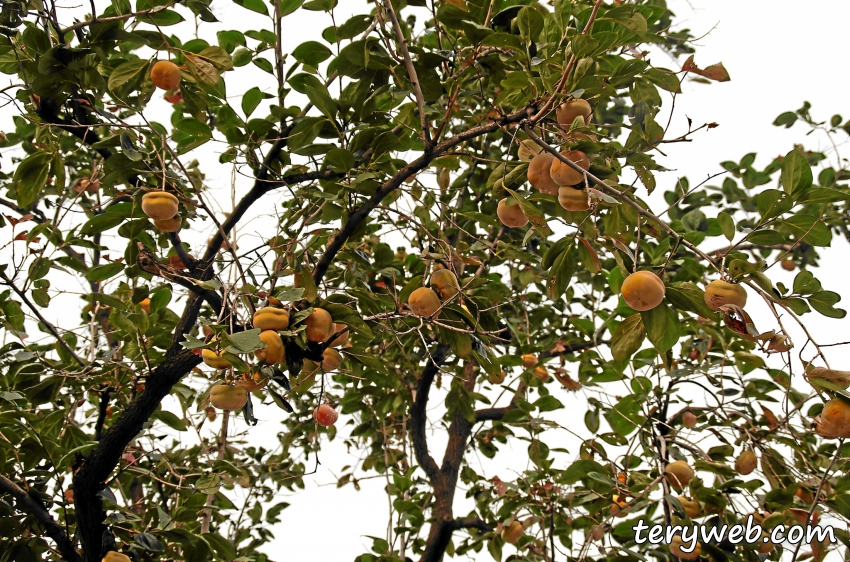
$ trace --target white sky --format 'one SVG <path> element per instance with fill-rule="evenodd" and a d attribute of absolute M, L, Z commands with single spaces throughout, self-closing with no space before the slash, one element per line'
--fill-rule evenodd
<path fill-rule="evenodd" d="M 658 193 L 670 188 L 679 176 L 688 176 L 692 185 L 719 169 L 719 161 L 738 160 L 748 152 L 758 151 L 757 167 L 766 165 L 774 156 L 787 153 L 795 142 L 804 141 L 811 150 L 828 147 L 823 137 L 804 137 L 805 129 L 799 125 L 787 131 L 770 125 L 779 113 L 800 107 L 804 99 L 812 102 L 814 117 L 826 120 L 835 112 L 850 117 L 845 84 L 838 78 L 846 51 L 846 25 L 850 18 L 850 3 L 840 0 L 810 0 L 802 10 L 799 1 L 675 0 L 668 2 L 677 13 L 676 25 L 688 27 L 701 39 L 695 62 L 702 67 L 722 60 L 733 80 L 713 85 L 684 84 L 684 94 L 678 97 L 672 135 L 686 128 L 685 115 L 692 117 L 695 126 L 713 120 L 721 127 L 696 135 L 693 143 L 665 145 L 668 158 L 659 159 L 662 164 L 677 171 L 658 176 Z M 278 538 L 264 549 L 273 559 L 346 561 L 370 549 L 370 536 L 385 537 L 388 510 L 383 478 L 364 481 L 360 493 L 349 486 L 338 490 L 335 485 L 338 468 L 352 463 L 341 438 L 323 446 L 322 465 L 316 475 L 307 479 L 307 490 L 285 499 L 292 503 L 273 530 Z M 825 288 L 843 294 L 843 308 L 850 306 L 850 289 L 846 284 L 847 243 L 837 239 L 833 248 L 822 251 L 823 267 L 817 274 Z M 323 13 L 300 11 L 286 19 L 285 52 L 304 41 L 319 40 L 319 34 L 329 23 Z M 223 24 L 211 29 L 256 29 L 259 20 L 232 3 L 219 0 L 212 7 Z M 258 408 L 259 426 L 251 431 L 251 441 L 273 443 L 284 413 L 272 406 Z M 847 320 L 828 320 L 813 313 L 803 317 L 819 343 L 832 343 L 842 336 Z M 209 156 L 208 183 L 219 188 L 217 202 L 223 210 L 229 210 L 231 169 L 217 164 L 217 157 Z M 510 462 L 525 463 L 525 442 L 516 442 L 514 455 L 506 448 L 498 466 L 488 465 L 487 476 L 500 475 L 504 481 L 511 479 Z M 274 85 L 269 76 L 256 69 L 247 76 L 228 83 L 230 97 L 256 85 L 272 93 Z M 584 432 L 582 396 L 556 394 L 575 415 L 558 421 Z M 345 22 L 346 14 L 366 12 L 365 1 L 341 0 L 336 23 Z M 772 326 L 765 308 L 753 302 L 747 308 L 763 331 Z M 575 453 L 575 441 L 563 433 L 545 437 L 549 447 L 563 446 Z M 69 311 L 58 302 L 45 312 L 48 319 L 58 322 Z M 840 347 L 827 351 L 834 366 L 849 357 Z M 794 275 L 773 267 L 771 277 L 789 284 Z M 156 115 L 169 107 L 158 96 L 148 110 Z M 651 62 L 677 70 L 676 64 L 656 54 Z M 238 180 L 236 196 L 248 188 L 247 180 Z M 441 452 L 443 442 L 434 438 L 431 451 Z M 200 245 L 209 233 L 199 233 L 191 241 Z M 242 227 L 243 232 L 257 231 L 258 224 Z M 236 432 L 245 429 L 241 418 L 236 423 Z M 341 428 L 347 420 L 344 415 L 336 425 Z M 3 123 L 8 123 L 9 114 L 0 116 Z M 486 551 L 479 559 L 490 560 Z"/>

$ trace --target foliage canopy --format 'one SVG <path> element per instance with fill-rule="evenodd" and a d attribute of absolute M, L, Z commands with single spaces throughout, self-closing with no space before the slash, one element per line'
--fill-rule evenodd
<path fill-rule="evenodd" d="M 696 186 L 681 177 L 669 191 L 655 190 L 665 143 L 701 140 L 715 124 L 697 125 L 675 138 L 660 111 L 682 94 L 681 81 L 728 81 L 724 65 L 696 66 L 689 31 L 672 32 L 674 17 L 663 0 L 522 2 L 507 0 L 380 1 L 342 22 L 334 0 L 236 0 L 256 30 L 226 29 L 207 0 L 115 0 L 72 24 L 54 3 L 8 0 L 0 11 L 0 71 L 14 82 L 2 91 L 11 125 L 1 144 L 13 149 L 13 169 L 2 172 L 3 229 L 0 379 L 0 562 L 44 559 L 93 562 L 116 550 L 139 560 L 272 560 L 263 547 L 286 505 L 275 494 L 302 489 L 326 439 L 341 439 L 360 456 L 355 466 L 337 467 L 340 487 L 369 474 L 386 478 L 391 527 L 358 561 L 430 561 L 482 551 L 499 560 L 671 558 L 668 547 L 634 543 L 633 523 L 732 522 L 753 511 L 768 511 L 771 526 L 824 517 L 850 519 L 844 427 L 820 411 L 827 400 L 845 409 L 850 374 L 830 368 L 824 346 L 812 340 L 791 342 L 785 325 L 802 326 L 810 317 L 844 318 L 837 294 L 817 281 L 818 250 L 847 235 L 848 171 L 825 154 L 797 146 L 759 170 L 752 152 Z M 570 204 L 528 185 L 530 160 L 539 153 L 581 177 Z M 720 279 L 773 313 L 774 325 L 755 328 L 741 302 L 707 300 L 705 286 Z M 620 295 L 624 281 L 636 271 L 651 272 L 660 303 L 638 312 Z M 835 139 L 850 132 L 839 115 L 820 123 L 807 105 L 778 117 L 775 126 L 803 125 Z M 329 26 L 286 53 L 281 39 L 304 11 L 321 12 Z M 488 476 L 477 458 L 496 459 L 523 443 L 525 467 L 510 481 Z M 702 554 L 717 559 L 759 560 L 757 547 L 703 544 Z M 407 303 L 415 290 L 434 284 L 437 313 L 418 317 Z M 686 461 L 697 474 L 683 492 L 672 489 L 664 470 L 673 461 Z M 283 423 L 274 444 L 249 439 L 257 417 Z M 591 116 L 559 121 L 559 108 L 571 99 L 590 102 Z M 791 288 L 770 278 L 779 266 L 799 269 Z M 244 402 L 242 388 L 254 391 L 239 415 L 209 406 Z M 521 223 L 507 228 L 496 215 L 501 200 Z M 558 420 L 577 407 L 586 427 L 564 427 Z M 519 520 L 524 533 L 511 547 L 500 533 Z M 653 64 L 659 51 L 681 61 L 673 70 Z M 581 151 L 590 163 L 585 171 L 560 151 Z M 434 425 L 444 434 L 445 450 L 429 447 Z M 759 467 L 748 474 L 740 457 L 754 451 Z M 559 446 L 566 434 L 582 437 L 577 451 Z M 57 326 L 45 318 L 58 307 L 67 312 Z M 816 560 L 836 545 L 810 545 Z M 255 312 L 266 306 L 266 327 L 260 330 Z M 215 210 L 233 196 L 228 214 Z"/>

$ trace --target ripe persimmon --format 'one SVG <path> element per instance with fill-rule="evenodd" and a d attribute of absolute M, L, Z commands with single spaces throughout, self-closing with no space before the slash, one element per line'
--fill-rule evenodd
<path fill-rule="evenodd" d="M 267 344 L 267 347 L 254 351 L 255 355 L 258 360 L 268 365 L 279 363 L 283 361 L 285 357 L 283 342 L 279 334 L 273 330 L 264 330 L 259 334 L 259 338 L 262 342 Z"/>
<path fill-rule="evenodd" d="M 499 201 L 497 209 L 497 216 L 502 224 L 510 228 L 518 228 L 527 225 L 529 221 L 518 204 L 508 205 L 506 198 Z"/>
<path fill-rule="evenodd" d="M 822 427 L 825 432 L 835 437 L 846 438 L 850 437 L 850 404 L 839 398 L 834 398 L 825 404 L 820 416 Z"/>
<path fill-rule="evenodd" d="M 161 191 L 147 192 L 142 198 L 141 207 L 144 213 L 150 218 L 154 220 L 164 220 L 173 218 L 178 212 L 178 198 L 169 193 Z"/>
<path fill-rule="evenodd" d="M 314 308 L 310 315 L 305 320 L 307 340 L 313 342 L 325 342 L 332 332 L 334 325 L 331 314 L 322 308 Z"/>
<path fill-rule="evenodd" d="M 235 386 L 219 384 L 212 387 L 210 391 L 210 402 L 212 406 L 221 410 L 234 411 L 242 409 L 248 401 L 248 392 L 243 386 Z"/>
<path fill-rule="evenodd" d="M 443 269 L 434 272 L 431 276 L 429 284 L 435 287 L 442 300 L 445 301 L 455 296 L 460 290 L 460 286 L 456 275 L 451 271 L 447 269 Z"/>
<path fill-rule="evenodd" d="M 320 425 L 327 427 L 334 425 L 338 418 L 339 414 L 329 403 L 324 403 L 314 409 L 313 416 L 314 420 Z"/>
<path fill-rule="evenodd" d="M 558 201 L 561 207 L 569 211 L 584 211 L 589 210 L 590 206 L 587 191 L 583 189 L 579 189 L 567 186 L 558 188 Z"/>
<path fill-rule="evenodd" d="M 408 298 L 408 305 L 413 313 L 418 316 L 422 316 L 429 317 L 435 313 L 441 305 L 441 303 L 437 295 L 432 289 L 426 287 L 422 287 L 413 291 Z"/>
<path fill-rule="evenodd" d="M 690 481 L 694 476 L 694 471 L 685 461 L 675 461 L 668 464 L 663 475 L 673 489 L 680 490 L 687 486 Z"/>
<path fill-rule="evenodd" d="M 559 186 L 555 182 L 551 176 L 551 171 L 552 165 L 555 160 L 555 156 L 547 152 L 540 152 L 531 159 L 527 172 L 527 178 L 531 185 L 544 193 L 555 195 Z"/>
<path fill-rule="evenodd" d="M 524 529 L 522 523 L 518 521 L 513 521 L 510 525 L 503 528 L 500 534 L 501 538 L 507 543 L 513 544 L 519 541 L 524 534 Z"/>
<path fill-rule="evenodd" d="M 559 159 L 553 159 L 550 171 L 551 179 L 559 186 L 574 186 L 584 183 L 584 174 L 574 169 Z M 585 171 L 590 169 L 590 163 L 585 153 L 577 150 L 563 151 L 560 155 Z"/>
<path fill-rule="evenodd" d="M 178 66 L 172 62 L 168 61 L 158 61 L 152 66 L 150 74 L 153 84 L 158 88 L 164 90 L 174 90 L 179 86 L 181 79 L 181 72 Z"/>
<path fill-rule="evenodd" d="M 287 329 L 289 325 L 289 312 L 283 309 L 269 306 L 258 309 L 253 316 L 253 326 L 258 329 L 263 330 L 271 330 L 278 331 Z"/>
<path fill-rule="evenodd" d="M 637 311 L 645 311 L 650 310 L 658 306 L 663 300 L 666 293 L 666 289 L 662 280 L 656 275 L 649 271 L 638 271 L 629 275 L 623 282 L 621 286 L 621 293 L 626 303 L 633 309 Z"/>
<path fill-rule="evenodd" d="M 722 306 L 729 304 L 736 305 L 743 308 L 747 301 L 747 293 L 741 285 L 731 283 L 721 280 L 714 280 L 707 285 L 704 297 L 705 302 L 712 310 L 717 311 Z"/>
<path fill-rule="evenodd" d="M 592 110 L 590 105 L 586 100 L 580 99 L 575 99 L 564 103 L 556 109 L 556 118 L 559 125 L 568 130 L 577 117 L 581 116 L 583 119 L 583 124 L 587 126 Z"/>
<path fill-rule="evenodd" d="M 182 218 L 178 215 L 168 219 L 157 219 L 153 220 L 154 225 L 159 231 L 170 233 L 179 231 L 182 225 Z"/>
<path fill-rule="evenodd" d="M 699 557 L 701 552 L 701 546 L 699 542 L 696 542 L 695 546 L 692 552 L 686 552 L 681 548 L 685 545 L 680 534 L 673 537 L 669 546 L 671 554 L 683 560 L 693 560 Z M 690 543 L 687 544 L 688 548 L 690 548 Z"/>
<path fill-rule="evenodd" d="M 741 475 L 747 475 L 753 472 L 757 466 L 758 460 L 754 452 L 749 450 L 744 450 L 737 458 L 734 465 L 735 470 Z"/>

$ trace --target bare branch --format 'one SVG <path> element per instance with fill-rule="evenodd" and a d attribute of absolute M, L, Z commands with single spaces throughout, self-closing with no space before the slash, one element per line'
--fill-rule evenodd
<path fill-rule="evenodd" d="M 399 44 L 399 49 L 402 55 L 404 63 L 406 69 L 414 91 L 419 112 L 420 122 L 424 137 L 425 149 L 426 154 L 429 152 L 432 145 L 432 140 L 427 118 L 425 114 L 425 105 L 424 98 L 416 70 L 412 62 L 405 38 L 393 6 L 391 0 L 385 0 L 384 6 L 391 19 Z"/>

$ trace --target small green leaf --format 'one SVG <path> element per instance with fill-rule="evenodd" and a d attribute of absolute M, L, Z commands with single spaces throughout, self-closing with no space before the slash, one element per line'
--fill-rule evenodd
<path fill-rule="evenodd" d="M 611 347 L 613 358 L 618 361 L 628 359 L 639 349 L 643 341 L 645 333 L 642 318 L 640 313 L 636 313 L 625 319 L 613 333 Z"/>
<path fill-rule="evenodd" d="M 23 160 L 18 166 L 14 174 L 13 181 L 16 186 L 16 199 L 19 205 L 24 208 L 28 207 L 38 199 L 41 191 L 45 186 L 52 158 L 52 154 L 45 152 L 36 152 Z"/>
<path fill-rule="evenodd" d="M 783 160 L 781 172 L 781 181 L 784 191 L 789 195 L 797 197 L 803 191 L 808 189 L 813 184 L 813 178 L 811 168 L 804 155 L 798 150 L 795 149 L 786 154 Z"/>
<path fill-rule="evenodd" d="M 732 217 L 728 213 L 724 212 L 720 212 L 717 216 L 717 220 L 720 226 L 721 230 L 724 236 L 731 242 L 735 235 L 735 223 Z"/>
<path fill-rule="evenodd" d="M 257 86 L 247 91 L 243 96 L 241 106 L 246 118 L 250 116 L 260 103 L 265 97 L 265 95 Z"/>

